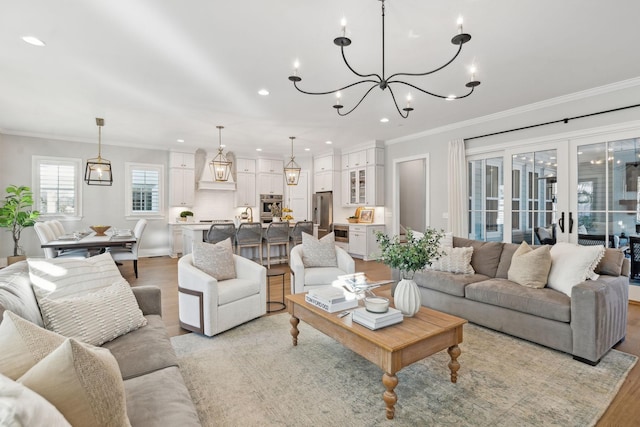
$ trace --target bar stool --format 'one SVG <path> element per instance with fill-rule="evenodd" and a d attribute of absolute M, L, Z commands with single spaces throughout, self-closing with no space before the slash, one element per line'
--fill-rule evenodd
<path fill-rule="evenodd" d="M 313 236 L 313 222 L 309 221 L 298 221 L 291 230 L 290 239 L 291 247 L 295 246 L 302 243 L 302 234 L 303 232 Z"/>
<path fill-rule="evenodd" d="M 283 260 L 288 261 L 289 247 L 289 222 L 271 222 L 267 228 L 264 239 L 267 244 L 267 268 L 271 267 L 270 260 L 271 262 L 271 246 L 277 246 L 278 248 L 279 261 Z M 284 258 L 281 254 L 282 245 L 285 247 L 285 253 Z"/>
<path fill-rule="evenodd" d="M 206 242 L 211 243 L 217 243 L 225 240 L 228 238 L 232 239 L 231 240 L 232 247 L 235 243 L 235 237 L 236 231 L 234 223 L 217 223 L 211 225 L 207 235 Z"/>
<path fill-rule="evenodd" d="M 262 227 L 261 223 L 241 223 L 236 232 L 237 255 L 241 255 L 241 248 L 258 248 L 260 263 L 261 265 L 263 263 L 262 256 Z M 258 257 L 249 258 L 256 262 Z"/>

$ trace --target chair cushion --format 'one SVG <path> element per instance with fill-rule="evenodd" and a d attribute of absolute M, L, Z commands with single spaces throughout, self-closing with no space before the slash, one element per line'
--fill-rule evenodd
<path fill-rule="evenodd" d="M 304 282 L 305 286 L 311 286 L 326 285 L 330 284 L 337 279 L 337 276 L 347 274 L 344 271 L 336 267 L 317 267 L 315 268 L 309 268 L 304 270 Z"/>
<path fill-rule="evenodd" d="M 585 246 L 563 242 L 554 244 L 550 251 L 552 259 L 552 264 L 548 279 L 548 287 L 562 292 L 570 297 L 573 286 L 593 277 L 595 268 L 604 254 L 605 250 L 604 245 L 590 246 Z"/>
<path fill-rule="evenodd" d="M 126 406 L 124 385 L 117 362 L 108 349 L 89 347 L 72 339 L 68 339 L 56 349 L 25 373 L 18 381 L 42 396 L 56 407 L 73 426 L 130 426 L 126 411 Z"/>
<path fill-rule="evenodd" d="M 235 279 L 231 279 L 218 282 L 218 305 L 224 305 L 260 293 L 260 282 L 258 281 L 237 278 Z"/>
<path fill-rule="evenodd" d="M 322 267 L 337 267 L 337 258 L 336 254 L 334 233 L 332 232 L 319 239 L 319 240 L 307 233 L 302 233 L 302 260 L 305 268 Z M 306 279 L 304 284 L 307 284 Z"/>
<path fill-rule="evenodd" d="M 233 250 L 230 237 L 224 240 L 215 244 L 202 242 L 195 242 L 193 246 L 193 262 L 194 266 L 220 281 L 237 278 L 233 256 Z"/>
<path fill-rule="evenodd" d="M 551 267 L 551 261 L 550 246 L 546 245 L 533 249 L 524 240 L 514 254 L 508 272 L 508 279 L 523 286 L 534 288 L 541 288 L 545 287 L 547 282 L 549 271 Z"/>
<path fill-rule="evenodd" d="M 460 297 L 464 297 L 465 293 L 465 287 L 469 284 L 488 279 L 487 276 L 476 274 L 456 274 L 448 272 L 433 270 L 435 271 L 421 272 L 416 272 L 414 279 L 419 286 L 424 288 L 436 290 L 441 292 Z"/>

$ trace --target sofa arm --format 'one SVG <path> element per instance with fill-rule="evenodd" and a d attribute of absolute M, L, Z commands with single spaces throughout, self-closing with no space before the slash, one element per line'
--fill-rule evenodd
<path fill-rule="evenodd" d="M 298 245 L 291 250 L 289 260 L 289 264 L 291 272 L 290 283 L 291 281 L 291 293 L 295 294 L 304 292 L 304 270 L 305 270 L 301 255 L 302 246 Z"/>
<path fill-rule="evenodd" d="M 628 278 L 624 276 L 617 277 L 603 275 L 596 281 L 585 281 L 573 287 L 571 297 L 571 325 L 573 337 L 573 353 L 574 357 L 593 364 L 597 363 L 608 350 L 625 337 L 627 324 L 628 296 Z"/>
<path fill-rule="evenodd" d="M 355 261 L 345 250 L 340 247 L 336 246 L 336 253 L 338 268 L 343 271 L 347 274 L 351 274 L 355 273 Z"/>
<path fill-rule="evenodd" d="M 162 316 L 161 289 L 155 286 L 137 286 L 131 288 L 137 301 L 139 306 L 142 311 L 143 315 L 158 315 Z"/>

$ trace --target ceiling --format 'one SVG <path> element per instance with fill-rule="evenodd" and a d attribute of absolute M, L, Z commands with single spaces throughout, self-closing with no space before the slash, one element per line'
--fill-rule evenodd
<path fill-rule="evenodd" d="M 204 148 L 212 151 L 218 145 L 217 125 L 224 125 L 221 142 L 237 154 L 261 148 L 267 153 L 286 155 L 290 150 L 289 136 L 295 136 L 295 154 L 327 151 L 326 140 L 339 149 L 368 141 L 394 139 L 556 97 L 640 76 L 640 61 L 634 43 L 640 39 L 640 1 L 632 0 L 599 1 L 595 0 L 437 0 L 386 0 L 386 73 L 425 71 L 443 64 L 456 52 L 449 39 L 457 33 L 456 18 L 463 14 L 465 31 L 473 36 L 456 61 L 442 71 L 410 82 L 444 95 L 463 94 L 470 64 L 475 63 L 482 83 L 469 98 L 448 102 L 413 91 L 412 114 L 406 120 L 399 117 L 387 92 L 376 88 L 352 115 L 339 118 L 332 107 L 334 96 L 307 96 L 296 91 L 288 80 L 295 60 L 299 59 L 303 88 L 328 91 L 356 81 L 345 67 L 333 39 L 340 34 L 340 19 L 346 16 L 348 35 L 353 41 L 346 54 L 352 66 L 362 73 L 381 73 L 381 32 L 380 1 L 370 0 L 277 0 L 212 1 L 126 0 L 96 1 L 0 0 L 0 133 L 37 136 L 97 143 L 96 117 L 104 117 L 103 143 L 158 148 Z M 358 100 L 361 88 L 342 92 L 346 109 Z M 28 34 L 44 40 L 46 47 L 33 47 L 20 39 Z M 407 91 L 399 87 L 396 96 L 404 102 Z M 257 95 L 261 88 L 269 89 L 269 96 Z"/>

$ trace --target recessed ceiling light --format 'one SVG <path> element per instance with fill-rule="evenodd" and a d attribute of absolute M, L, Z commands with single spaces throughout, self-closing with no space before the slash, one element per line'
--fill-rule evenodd
<path fill-rule="evenodd" d="M 266 96 L 269 95 L 269 91 L 266 89 L 260 89 L 258 92 L 258 94 L 262 96 Z"/>
<path fill-rule="evenodd" d="M 177 142 L 182 143 L 186 142 L 183 140 L 185 139 L 177 139 Z"/>
<path fill-rule="evenodd" d="M 43 41 L 33 36 L 25 36 L 21 38 L 25 42 L 34 46 L 43 47 L 46 45 Z"/>
<path fill-rule="evenodd" d="M 385 123 L 389 122 L 389 119 L 385 117 L 383 118 L 381 118 L 380 121 L 381 123 Z"/>
<path fill-rule="evenodd" d="M 260 152 L 263 150 L 260 148 L 256 148 L 256 151 Z"/>
<path fill-rule="evenodd" d="M 329 145 L 333 144 L 332 143 L 332 141 L 326 141 L 325 143 Z"/>

